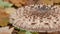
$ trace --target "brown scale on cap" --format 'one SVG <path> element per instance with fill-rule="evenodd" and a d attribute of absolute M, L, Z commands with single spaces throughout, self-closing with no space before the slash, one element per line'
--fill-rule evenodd
<path fill-rule="evenodd" d="M 37 7 L 42 5 L 29 5 L 31 6 L 27 6 L 19 8 L 14 14 L 11 14 L 10 19 L 10 23 L 14 24 L 13 25 L 13 26 L 27 30 L 34 32 L 47 32 L 45 31 L 50 32 L 59 31 L 60 27 L 59 29 L 60 25 L 60 8 L 58 8 L 58 5 L 56 9 L 52 9 L 55 7 L 47 7 L 46 9 L 46 6 L 44 10 L 43 8 L 45 7 L 41 6 L 43 7 Z M 33 6 L 33 7 L 32 8 L 32 6 Z M 12 20 L 13 19 L 15 20 Z"/>

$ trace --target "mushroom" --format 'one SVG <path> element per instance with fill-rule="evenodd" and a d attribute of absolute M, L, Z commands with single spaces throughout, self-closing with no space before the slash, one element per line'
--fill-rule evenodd
<path fill-rule="evenodd" d="M 50 7 L 47 5 L 48 6 L 43 5 L 41 8 L 40 5 L 31 5 L 27 6 L 18 8 L 19 9 L 12 14 L 10 14 L 10 23 L 14 25 L 13 26 L 27 30 L 31 31 L 32 32 L 51 32 L 60 31 L 60 8 L 57 6 Z M 56 8 L 54 10 L 54 7 L 58 7 Z M 52 8 L 52 9 L 51 10 L 51 8 Z"/>

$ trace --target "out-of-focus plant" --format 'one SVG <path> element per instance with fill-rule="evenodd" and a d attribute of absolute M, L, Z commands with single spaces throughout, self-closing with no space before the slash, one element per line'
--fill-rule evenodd
<path fill-rule="evenodd" d="M 8 19 L 9 15 L 5 12 L 8 12 L 4 9 L 8 8 L 9 8 L 14 4 L 7 3 L 9 2 L 5 2 L 2 0 L 0 0 L 0 26 L 7 26 L 9 21 L 9 17 Z M 7 9 L 7 10 L 8 10 L 9 9 Z"/>
<path fill-rule="evenodd" d="M 32 32 L 22 29 L 18 29 L 16 26 L 15 29 L 19 31 L 18 34 L 40 34 L 37 32 Z"/>
<path fill-rule="evenodd" d="M 23 32 L 19 31 L 18 34 L 25 34 L 25 32 Z"/>
<path fill-rule="evenodd" d="M 25 31 L 27 32 L 24 34 L 33 34 L 29 31 Z"/>
<path fill-rule="evenodd" d="M 10 16 L 6 13 L 5 13 L 4 9 L 0 9 L 0 26 L 7 26 L 8 22 L 9 22 L 9 18 L 8 17 Z"/>
<path fill-rule="evenodd" d="M 8 18 L 3 18 L 0 22 L 0 26 L 7 26 L 8 22 Z"/>
<path fill-rule="evenodd" d="M 32 34 L 40 34 L 37 32 L 32 32 Z"/>
<path fill-rule="evenodd" d="M 19 31 L 18 34 L 32 34 L 32 32 L 24 30 L 25 29 L 20 28 L 20 29 L 16 27 L 15 26 L 15 30 L 18 30 Z M 34 32 L 34 34 L 35 34 L 35 33 Z"/>
<path fill-rule="evenodd" d="M 2 0 L 0 0 L 0 7 L 7 8 L 12 6 L 13 4 L 6 2 L 5 2 Z"/>

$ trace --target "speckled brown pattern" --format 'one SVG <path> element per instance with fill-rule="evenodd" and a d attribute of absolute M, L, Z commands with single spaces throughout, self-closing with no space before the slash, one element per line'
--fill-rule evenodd
<path fill-rule="evenodd" d="M 10 23 L 14 24 L 13 25 L 13 26 L 27 30 L 34 32 L 47 32 L 45 31 L 49 32 L 60 31 L 60 8 L 57 6 L 53 6 L 53 7 L 46 5 L 48 6 L 40 5 L 29 5 L 31 6 L 27 6 L 19 8 L 17 11 L 10 15 Z"/>

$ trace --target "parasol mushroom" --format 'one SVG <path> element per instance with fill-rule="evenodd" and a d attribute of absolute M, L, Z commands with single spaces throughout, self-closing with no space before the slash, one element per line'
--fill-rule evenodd
<path fill-rule="evenodd" d="M 49 5 L 45 6 L 46 5 L 31 5 L 29 6 L 21 7 L 16 11 L 12 14 L 10 14 L 10 23 L 14 24 L 13 25 L 13 26 L 27 30 L 34 32 L 51 32 L 60 31 L 60 8 L 57 6 L 53 6 L 53 7 Z"/>

